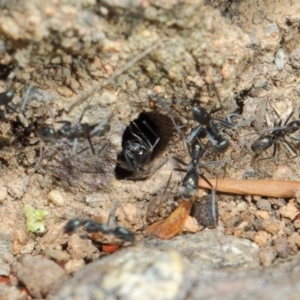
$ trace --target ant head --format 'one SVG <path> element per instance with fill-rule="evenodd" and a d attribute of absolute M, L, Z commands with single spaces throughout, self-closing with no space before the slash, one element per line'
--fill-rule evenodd
<path fill-rule="evenodd" d="M 68 234 L 72 234 L 73 233 L 78 229 L 81 224 L 81 220 L 79 218 L 76 218 L 69 220 L 65 226 L 64 229 L 64 233 Z"/>
<path fill-rule="evenodd" d="M 49 143 L 47 142 L 54 143 L 56 140 L 56 132 L 53 126 L 51 125 L 46 125 L 48 126 L 43 126 L 40 128 L 36 130 L 36 132 L 37 136 L 41 138 L 44 142 Z"/>
<path fill-rule="evenodd" d="M 293 133 L 299 130 L 300 126 L 300 120 L 296 120 L 291 122 L 287 125 L 289 132 L 289 133 Z"/>
<path fill-rule="evenodd" d="M 211 119 L 211 117 L 210 115 L 205 109 L 198 106 L 194 107 L 192 109 L 193 118 L 202 125 L 207 125 Z"/>
<path fill-rule="evenodd" d="M 14 91 L 12 90 L 7 90 L 7 91 L 0 93 L 0 105 L 6 105 L 11 102 L 14 96 Z"/>

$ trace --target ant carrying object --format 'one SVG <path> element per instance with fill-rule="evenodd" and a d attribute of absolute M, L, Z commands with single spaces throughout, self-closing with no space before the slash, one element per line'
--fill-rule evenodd
<path fill-rule="evenodd" d="M 291 158 L 297 157 L 297 153 L 295 149 L 285 138 L 288 137 L 293 140 L 300 141 L 300 139 L 290 135 L 296 132 L 300 129 L 300 119 L 292 121 L 287 123 L 293 114 L 293 110 L 287 118 L 282 127 L 277 127 L 265 130 L 263 132 L 251 145 L 251 149 L 256 155 L 260 155 L 260 154 L 268 149 L 273 145 L 274 146 L 273 153 L 271 157 L 263 158 L 265 160 L 274 157 L 277 151 L 277 144 L 278 140 L 281 140 L 288 145 L 288 146 L 295 155 Z"/>
<path fill-rule="evenodd" d="M 107 223 L 100 223 L 96 221 L 89 219 L 85 219 L 81 220 L 79 217 L 75 218 L 68 221 L 64 228 L 64 233 L 69 235 L 74 233 L 81 225 L 85 231 L 89 233 L 93 233 L 100 232 L 109 235 L 113 235 L 121 240 L 126 241 L 133 243 L 135 242 L 135 236 L 133 232 L 126 228 L 121 226 L 116 226 L 115 221 L 115 214 L 118 203 L 118 200 L 114 200 L 113 208 L 110 212 Z"/>
<path fill-rule="evenodd" d="M 214 161 L 206 163 L 200 163 L 200 159 L 203 158 L 210 142 L 209 141 L 204 148 L 196 134 L 195 137 L 191 139 L 191 143 L 186 142 L 187 149 L 191 158 L 189 165 L 176 157 L 173 158 L 181 164 L 187 166 L 186 170 L 178 168 L 175 168 L 176 171 L 186 172 L 186 174 L 182 181 L 179 194 L 184 200 L 189 201 L 192 197 L 196 196 L 198 188 L 198 182 L 200 177 L 203 178 L 212 189 L 212 193 L 210 199 L 210 212 L 206 207 L 206 212 L 207 218 L 210 222 L 211 226 L 216 226 L 217 222 L 218 214 L 218 210 L 215 198 L 215 192 L 212 185 L 208 180 L 201 172 L 201 167 L 204 167 L 208 165 L 219 164 L 223 164 L 225 161 Z M 184 139 L 185 139 L 183 134 L 180 129 L 176 124 L 172 116 L 171 118 L 177 130 Z M 195 134 L 196 131 L 201 134 L 206 132 L 199 130 L 197 127 L 192 129 L 191 134 Z"/>
<path fill-rule="evenodd" d="M 135 237 L 134 233 L 127 229 L 128 228 L 118 226 L 110 229 L 108 225 L 104 223 L 100 223 L 93 220 L 89 219 L 80 220 L 80 218 L 75 218 L 68 221 L 64 228 L 64 233 L 68 234 L 69 235 L 73 234 L 81 225 L 85 231 L 89 233 L 93 233 L 100 232 L 104 234 L 113 235 L 121 240 L 133 243 L 135 242 Z"/>

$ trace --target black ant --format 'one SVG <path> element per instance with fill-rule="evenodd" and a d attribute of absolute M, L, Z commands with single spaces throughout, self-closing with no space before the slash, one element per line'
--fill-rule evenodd
<path fill-rule="evenodd" d="M 10 89 L 10 90 L 5 91 L 1 93 L 0 94 L 0 106 L 3 105 L 9 109 L 15 112 L 17 111 L 12 107 L 9 104 L 12 100 L 14 96 L 14 91 Z"/>
<path fill-rule="evenodd" d="M 284 124 L 284 126 L 270 129 L 270 130 L 265 130 L 252 144 L 250 148 L 256 155 L 260 155 L 260 154 L 268 149 L 273 145 L 274 146 L 273 153 L 271 157 L 263 158 L 264 159 L 268 159 L 274 157 L 276 153 L 277 149 L 277 143 L 280 139 L 289 146 L 289 147 L 295 155 L 293 158 L 297 156 L 297 153 L 295 149 L 285 138 L 285 136 L 297 141 L 300 141 L 300 139 L 290 135 L 296 132 L 300 129 L 300 119 L 292 121 L 287 124 L 288 120 L 292 117 L 293 112 L 291 112 Z M 265 132 L 270 131 L 269 135 Z"/>
<path fill-rule="evenodd" d="M 123 151 L 124 156 L 126 161 L 128 165 L 124 168 L 129 168 L 129 170 L 137 172 L 144 172 L 143 166 L 147 164 L 150 160 L 152 156 L 153 151 L 160 139 L 156 134 L 151 128 L 146 121 L 143 121 L 143 125 L 156 137 L 156 139 L 153 145 L 148 138 L 139 127 L 135 122 L 132 122 L 130 126 L 130 131 L 133 137 L 133 140 L 129 140 L 125 142 L 125 145 Z M 135 133 L 132 127 L 133 127 L 134 126 L 137 132 Z"/>
<path fill-rule="evenodd" d="M 0 79 L 6 79 L 13 70 L 15 67 L 14 65 L 10 65 L 0 64 Z"/>
<path fill-rule="evenodd" d="M 135 237 L 134 233 L 127 229 L 127 228 L 119 226 L 113 228 L 109 228 L 109 226 L 105 223 L 100 223 L 90 219 L 81 220 L 80 218 L 75 218 L 68 221 L 64 228 L 64 233 L 70 235 L 77 231 L 80 226 L 82 226 L 85 231 L 89 233 L 93 233 L 100 232 L 104 234 L 113 235 L 122 240 L 127 242 L 134 243 L 135 241 Z"/>
<path fill-rule="evenodd" d="M 122 240 L 127 241 L 133 243 L 135 242 L 135 236 L 133 232 L 126 228 L 120 226 L 116 226 L 114 217 L 118 202 L 117 200 L 114 200 L 113 208 L 110 213 L 108 219 L 108 223 L 100 223 L 96 221 L 90 219 L 86 219 L 82 220 L 78 217 L 68 221 L 64 228 L 64 233 L 69 234 L 73 234 L 81 225 L 85 231 L 89 233 L 93 233 L 100 232 L 104 234 L 113 235 Z"/>
<path fill-rule="evenodd" d="M 211 207 L 209 216 L 207 218 L 214 221 L 211 221 L 216 227 L 218 215 L 217 210 L 218 212 L 217 205 L 215 199 L 215 193 L 214 189 L 212 185 L 208 180 L 201 172 L 200 168 L 208 165 L 215 164 L 219 164 L 224 162 L 222 161 L 216 161 L 205 163 L 200 163 L 200 159 L 204 156 L 208 146 L 209 141 L 204 148 L 197 136 L 198 134 L 203 135 L 204 131 L 194 128 L 191 133 L 196 135 L 192 140 L 191 144 L 186 143 L 191 160 L 189 164 L 186 163 L 179 159 L 174 157 L 175 160 L 184 165 L 187 166 L 187 170 L 176 168 L 174 170 L 183 172 L 187 172 L 185 176 L 182 181 L 179 194 L 184 200 L 188 201 L 197 194 L 199 177 L 203 178 L 208 184 L 212 190 L 211 198 L 210 199 Z M 173 116 L 171 118 L 181 136 L 183 136 L 181 131 L 174 121 Z M 198 131 L 197 135 L 194 133 Z"/>
<path fill-rule="evenodd" d="M 200 177 L 206 181 L 211 187 L 213 189 L 212 184 L 208 180 L 201 172 L 200 167 L 202 167 L 213 164 L 219 164 L 224 162 L 222 160 L 205 163 L 200 163 L 200 160 L 204 155 L 207 149 L 207 145 L 203 148 L 200 141 L 197 138 L 192 144 L 192 145 L 188 147 L 191 158 L 190 164 L 188 164 L 179 159 L 175 157 L 173 158 L 181 164 L 187 166 L 187 170 L 181 169 L 176 167 L 175 170 L 183 172 L 188 172 L 183 179 L 181 185 L 180 191 L 179 195 L 183 197 L 183 199 L 188 200 L 195 195 L 198 189 L 198 182 Z"/>
<path fill-rule="evenodd" d="M 144 167 L 149 163 L 152 158 L 154 150 L 160 140 L 160 138 L 152 128 L 152 126 L 155 127 L 155 125 L 149 117 L 146 118 L 147 114 L 142 114 L 137 121 L 132 121 L 125 131 L 123 135 L 122 147 L 122 151 L 118 157 L 118 163 L 116 169 L 116 174 L 117 178 L 121 179 L 125 178 L 134 179 L 141 179 L 148 178 L 151 173 L 149 169 L 145 171 Z M 155 168 L 156 169 L 160 168 L 164 163 Z M 129 176 L 132 172 L 136 176 Z M 122 172 L 119 168 L 123 169 L 126 172 Z M 121 173 L 121 176 L 118 174 Z"/>
<path fill-rule="evenodd" d="M 193 134 L 190 135 L 190 139 L 196 138 L 196 136 L 200 138 L 205 137 L 204 133 L 206 128 L 208 138 L 211 143 L 218 152 L 223 152 L 227 150 L 229 146 L 229 142 L 228 138 L 224 137 L 223 132 L 219 129 L 219 125 L 225 128 L 230 129 L 234 128 L 236 126 L 234 124 L 228 121 L 224 120 L 220 118 L 212 118 L 211 115 L 223 109 L 223 107 L 218 93 L 216 88 L 214 84 L 212 84 L 220 104 L 221 106 L 208 112 L 203 108 L 199 106 L 192 107 L 192 113 L 194 120 L 201 124 L 193 130 Z M 205 128 L 202 127 L 205 126 Z"/>
<path fill-rule="evenodd" d="M 63 123 L 63 126 L 56 130 L 54 128 L 52 125 L 43 126 L 37 130 L 37 134 L 45 143 L 50 142 L 54 143 L 58 139 L 65 138 L 74 140 L 73 147 L 73 154 L 76 150 L 77 144 L 79 138 L 86 138 L 88 141 L 93 154 L 95 154 L 95 152 L 91 139 L 92 136 L 102 136 L 110 130 L 110 126 L 107 121 L 107 120 L 100 123 L 91 125 L 87 123 L 80 123 L 82 119 L 83 115 L 85 111 L 84 111 L 81 116 L 78 123 L 72 127 L 72 123 L 68 121 L 56 121 L 56 123 Z"/>

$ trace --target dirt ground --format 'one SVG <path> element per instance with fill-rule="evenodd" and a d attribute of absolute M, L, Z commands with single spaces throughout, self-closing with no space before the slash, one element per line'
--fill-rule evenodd
<path fill-rule="evenodd" d="M 252 143 L 264 129 L 281 126 L 292 112 L 290 121 L 299 119 L 300 21 L 300 4 L 296 1 L 194 1 L 118 0 L 32 1 L 0 1 L 0 93 L 11 89 L 16 93 L 8 108 L 0 95 L 1 116 L 0 183 L 0 299 L 190 299 L 208 298 L 246 299 L 293 299 L 299 290 L 300 206 L 300 195 L 287 198 L 217 193 L 219 217 L 217 228 L 208 229 L 189 216 L 182 234 L 167 241 L 162 241 L 144 233 L 150 224 L 168 217 L 178 205 L 180 187 L 184 174 L 172 170 L 181 166 L 173 157 L 189 162 L 190 157 L 169 116 L 173 114 L 185 137 L 196 124 L 191 115 L 191 107 L 201 104 L 208 112 L 219 105 L 212 83 L 216 86 L 223 108 L 216 116 L 223 119 L 232 112 L 239 115 L 234 119 L 236 130 L 223 130 L 230 141 L 228 151 L 218 154 L 212 151 L 202 161 L 225 160 L 226 168 L 215 165 L 202 170 L 207 178 L 300 180 L 300 160 L 287 145 L 291 145 L 298 153 L 299 141 L 287 138 L 288 144 L 278 140 L 276 154 L 269 160 L 256 159 L 250 149 Z M 147 121 L 160 139 L 144 172 L 129 172 L 117 166 L 122 158 L 122 147 L 130 134 L 129 125 L 132 120 Z M 66 222 L 75 217 L 90 218 L 106 224 L 116 199 L 119 203 L 115 215 L 117 223 L 135 233 L 136 243 L 123 242 L 113 236 L 99 234 L 87 235 L 82 230 L 69 236 L 62 233 Z M 74 155 L 73 139 L 59 138 L 51 143 L 44 143 L 37 134 L 44 125 L 53 125 L 56 131 L 64 125 L 60 121 L 94 124 L 104 122 L 110 125 L 110 130 L 103 135 L 90 138 L 95 150 L 95 156 L 86 138 L 79 139 Z M 26 204 L 47 212 L 44 233 L 28 232 L 24 208 Z M 199 189 L 195 206 L 210 192 Z M 259 158 L 273 155 L 271 147 Z M 113 255 L 109 253 L 116 244 L 120 247 Z M 299 138 L 297 131 L 292 136 Z"/>

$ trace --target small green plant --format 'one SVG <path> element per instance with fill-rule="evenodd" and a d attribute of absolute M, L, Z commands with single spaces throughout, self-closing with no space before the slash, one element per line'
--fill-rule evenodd
<path fill-rule="evenodd" d="M 41 233 L 45 232 L 46 229 L 45 224 L 45 217 L 48 213 L 47 211 L 43 210 L 36 209 L 32 206 L 28 204 L 25 204 L 24 211 L 27 221 L 26 226 L 28 231 L 30 232 L 37 233 Z"/>

